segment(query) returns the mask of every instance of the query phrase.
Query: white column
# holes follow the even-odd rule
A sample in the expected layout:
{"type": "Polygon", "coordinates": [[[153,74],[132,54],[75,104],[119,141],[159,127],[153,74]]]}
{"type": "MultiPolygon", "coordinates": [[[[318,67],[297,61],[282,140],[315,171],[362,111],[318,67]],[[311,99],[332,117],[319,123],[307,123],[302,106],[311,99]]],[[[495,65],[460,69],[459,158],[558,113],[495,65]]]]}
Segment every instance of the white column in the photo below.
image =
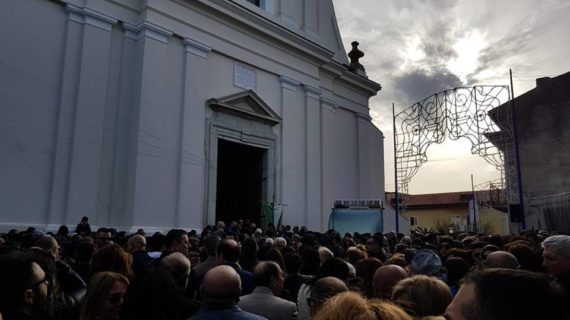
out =
{"type": "Polygon", "coordinates": [[[126,193],[130,198],[127,209],[127,214],[131,217],[131,221],[125,221],[135,228],[139,226],[154,226],[170,228],[174,225],[176,212],[165,209],[164,203],[170,201],[174,202],[177,197],[174,193],[170,199],[164,199],[160,189],[162,184],[170,182],[162,180],[161,173],[166,166],[177,165],[167,156],[162,156],[155,146],[163,144],[161,133],[163,107],[166,103],[167,74],[168,54],[168,39],[172,36],[172,32],[147,21],[135,26],[125,23],[126,36],[136,41],[137,58],[138,60],[136,84],[134,88],[134,99],[133,122],[131,132],[131,144],[129,162],[130,175],[126,193]]]}
{"type": "Polygon", "coordinates": [[[307,218],[307,227],[312,230],[318,230],[323,231],[322,218],[322,189],[321,178],[322,172],[321,151],[321,124],[320,101],[321,90],[308,85],[303,85],[305,96],[305,114],[306,136],[306,159],[305,163],[306,167],[306,199],[305,199],[307,218]]]}
{"type": "Polygon", "coordinates": [[[132,190],[130,181],[134,179],[135,166],[130,164],[136,161],[137,113],[138,106],[136,106],[138,98],[135,94],[135,89],[140,87],[140,64],[139,53],[136,47],[136,38],[129,26],[124,24],[121,53],[119,93],[117,118],[114,130],[115,136],[111,191],[110,189],[111,209],[107,217],[112,225],[124,226],[132,224],[132,190]]]}
{"type": "Polygon", "coordinates": [[[78,78],[78,71],[81,61],[81,40],[85,18],[82,8],[71,4],[66,7],[68,14],[68,20],[61,76],[60,92],[57,121],[56,125],[57,133],[54,139],[54,152],[52,158],[52,171],[50,195],[49,216],[48,221],[49,225],[48,229],[54,229],[59,225],[65,223],[72,224],[74,221],[67,219],[68,188],[70,168],[72,139],[74,124],[75,103],[77,98],[78,78]]]}
{"type": "MultiPolygon", "coordinates": [[[[116,19],[90,9],[69,6],[71,19],[76,22],[84,24],[81,47],[81,55],[78,62],[78,75],[76,93],[74,98],[75,108],[71,133],[70,159],[68,164],[69,168],[68,197],[66,214],[68,222],[75,220],[84,215],[95,215],[97,211],[100,168],[101,161],[107,92],[107,85],[110,57],[112,24],[118,23],[116,19]]],[[[94,224],[104,223],[107,221],[99,221],[95,218],[94,224]]]]}
{"type": "Polygon", "coordinates": [[[211,48],[187,37],[183,42],[185,46],[184,77],[184,92],[180,124],[179,171],[177,185],[178,199],[175,226],[189,228],[202,228],[206,223],[204,190],[205,172],[205,151],[204,147],[205,131],[205,108],[203,100],[194,98],[200,89],[200,83],[203,79],[199,70],[207,61],[211,48]]]}
{"type": "Polygon", "coordinates": [[[281,115],[282,119],[280,135],[280,158],[279,171],[281,184],[278,188],[278,202],[288,205],[284,208],[284,224],[307,225],[307,217],[305,203],[305,194],[304,167],[303,163],[305,159],[304,133],[305,127],[303,119],[305,115],[303,97],[299,94],[298,90],[300,83],[292,78],[281,76],[281,115]]]}

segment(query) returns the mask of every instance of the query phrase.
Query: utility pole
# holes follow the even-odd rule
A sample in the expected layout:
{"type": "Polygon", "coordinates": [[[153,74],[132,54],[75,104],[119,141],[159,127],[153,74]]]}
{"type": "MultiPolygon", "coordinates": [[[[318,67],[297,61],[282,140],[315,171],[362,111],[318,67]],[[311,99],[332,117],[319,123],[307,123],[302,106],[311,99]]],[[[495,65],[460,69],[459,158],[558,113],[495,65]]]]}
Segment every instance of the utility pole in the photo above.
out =
{"type": "Polygon", "coordinates": [[[477,232],[477,219],[476,215],[477,213],[476,206],[476,202],[474,186],[473,179],[473,174],[471,174],[471,178],[472,194],[472,204],[473,222],[473,229],[476,234],[477,232]]]}
{"type": "Polygon", "coordinates": [[[516,167],[518,183],[518,190],[519,202],[520,206],[519,209],[519,213],[521,224],[522,229],[521,231],[526,229],[525,213],[525,209],[523,192],[522,177],[520,161],[520,156],[517,125],[516,113],[513,84],[512,70],[509,69],[510,78],[511,94],[511,116],[515,148],[516,167]]]}
{"type": "Polygon", "coordinates": [[[395,108],[394,103],[392,103],[393,119],[393,135],[394,143],[393,141],[394,149],[394,168],[395,190],[395,222],[396,234],[399,233],[399,206],[398,185],[398,181],[397,160],[397,156],[396,133],[396,121],[395,108]]]}

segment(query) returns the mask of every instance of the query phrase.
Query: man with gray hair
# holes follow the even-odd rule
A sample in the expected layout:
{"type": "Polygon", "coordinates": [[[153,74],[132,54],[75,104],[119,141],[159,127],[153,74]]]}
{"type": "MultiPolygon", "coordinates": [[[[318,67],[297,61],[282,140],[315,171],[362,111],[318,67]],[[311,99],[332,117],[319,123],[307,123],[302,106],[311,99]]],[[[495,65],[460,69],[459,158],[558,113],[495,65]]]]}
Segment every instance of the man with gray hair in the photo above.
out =
{"type": "Polygon", "coordinates": [[[263,261],[256,265],[253,276],[256,287],[251,294],[242,296],[238,305],[244,310],[267,318],[273,320],[284,320],[295,319],[297,314],[297,308],[295,303],[278,297],[281,293],[283,289],[284,281],[283,273],[279,265],[272,261],[263,261]]]}
{"type": "Polygon", "coordinates": [[[127,244],[127,250],[132,256],[132,268],[135,274],[137,274],[144,270],[149,263],[153,260],[148,254],[146,250],[146,239],[143,235],[135,234],[128,239],[127,244]]]}
{"type": "Polygon", "coordinates": [[[287,242],[285,238],[281,237],[276,237],[273,246],[274,244],[274,248],[281,250],[287,246],[287,242]]]}
{"type": "Polygon", "coordinates": [[[559,278],[570,273],[570,236],[564,235],[557,235],[549,237],[542,242],[543,252],[543,265],[546,271],[556,277],[559,278]]]}
{"type": "Polygon", "coordinates": [[[170,272],[175,280],[178,290],[185,290],[188,283],[188,279],[190,274],[191,269],[191,265],[189,259],[183,254],[179,252],[175,252],[163,258],[160,262],[160,267],[170,272]]]}
{"type": "Polygon", "coordinates": [[[183,297],[183,291],[186,289],[191,270],[191,264],[188,258],[183,253],[177,252],[173,252],[162,259],[159,264],[159,267],[169,272],[175,281],[178,291],[178,295],[175,302],[177,312],[185,319],[196,313],[199,309],[200,305],[197,301],[183,297]]]}
{"type": "Polygon", "coordinates": [[[566,235],[555,235],[547,238],[542,242],[543,254],[543,266],[546,272],[552,275],[556,278],[563,288],[567,297],[570,297],[570,236],[566,235]]]}
{"type": "Polygon", "coordinates": [[[320,265],[322,266],[324,262],[328,260],[333,258],[334,256],[333,252],[331,250],[324,246],[322,246],[318,248],[318,252],[320,261],[320,265]]]}

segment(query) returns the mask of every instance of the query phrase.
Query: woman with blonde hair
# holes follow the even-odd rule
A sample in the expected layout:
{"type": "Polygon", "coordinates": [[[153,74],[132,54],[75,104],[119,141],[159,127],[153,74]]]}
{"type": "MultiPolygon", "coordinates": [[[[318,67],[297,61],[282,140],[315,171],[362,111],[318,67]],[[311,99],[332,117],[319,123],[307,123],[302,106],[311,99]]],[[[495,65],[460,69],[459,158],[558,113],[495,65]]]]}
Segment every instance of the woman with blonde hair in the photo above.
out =
{"type": "Polygon", "coordinates": [[[113,320],[120,319],[124,296],[127,290],[130,281],[123,275],[115,272],[98,272],[92,276],[85,295],[83,299],[80,314],[80,320],[113,320]]]}
{"type": "Polygon", "coordinates": [[[339,294],[328,300],[325,303],[312,319],[315,320],[344,320],[348,319],[357,320],[414,320],[410,316],[405,313],[402,309],[392,303],[380,300],[368,300],[358,293],[352,292],[345,292],[339,294]]]}
{"type": "Polygon", "coordinates": [[[402,307],[412,316],[420,318],[430,316],[439,316],[443,315],[447,307],[452,302],[452,296],[449,287],[442,281],[434,277],[422,275],[418,275],[401,280],[394,288],[392,296],[392,301],[402,307]]]}

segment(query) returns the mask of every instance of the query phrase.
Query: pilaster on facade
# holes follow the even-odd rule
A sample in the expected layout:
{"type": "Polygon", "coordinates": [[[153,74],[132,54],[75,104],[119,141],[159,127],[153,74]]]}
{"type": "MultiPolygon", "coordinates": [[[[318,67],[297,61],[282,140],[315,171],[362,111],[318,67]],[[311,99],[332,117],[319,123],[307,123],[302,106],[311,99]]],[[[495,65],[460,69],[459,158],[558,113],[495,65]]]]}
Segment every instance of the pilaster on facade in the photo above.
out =
{"type": "Polygon", "coordinates": [[[369,145],[370,145],[368,130],[372,119],[368,114],[358,113],[355,113],[357,130],[357,147],[358,179],[358,194],[362,195],[362,194],[366,192],[369,186],[369,173],[367,169],[367,165],[369,161],[370,155],[369,145]]]}
{"type": "MultiPolygon", "coordinates": [[[[144,21],[136,25],[128,23],[123,23],[124,34],[125,38],[134,41],[134,53],[138,56],[133,90],[134,98],[132,135],[129,139],[133,149],[140,153],[154,153],[153,149],[148,142],[148,132],[152,132],[157,137],[164,133],[164,128],[160,124],[168,114],[163,112],[161,108],[167,103],[168,81],[168,51],[169,47],[168,42],[173,33],[169,30],[148,21],[144,21]]],[[[147,199],[151,198],[156,194],[160,194],[159,186],[154,182],[161,180],[160,171],[164,164],[149,157],[136,156],[132,160],[133,174],[132,186],[128,186],[133,190],[133,207],[127,209],[133,220],[127,223],[144,225],[152,224],[151,220],[154,213],[163,210],[158,203],[145,203],[147,199]]],[[[164,216],[164,223],[168,225],[174,225],[176,221],[175,211],[168,211],[164,216]]],[[[155,139],[154,143],[161,145],[165,142],[161,139],[155,139]]]]}
{"type": "Polygon", "coordinates": [[[209,52],[213,49],[207,45],[197,41],[189,38],[184,38],[183,43],[185,46],[185,51],[186,53],[190,53],[203,58],[207,59],[209,52]]]}
{"type": "Polygon", "coordinates": [[[48,222],[52,225],[60,224],[64,221],[68,221],[67,212],[67,206],[69,199],[69,188],[71,169],[73,140],[75,125],[76,104],[79,85],[79,76],[77,69],[81,62],[83,27],[85,20],[82,8],[76,5],[68,4],[66,8],[68,19],[64,45],[64,56],[62,62],[59,99],[57,107],[57,118],[55,126],[57,137],[65,137],[69,139],[54,139],[54,150],[51,163],[52,173],[50,184],[50,192],[48,222]]]}
{"type": "MultiPolygon", "coordinates": [[[[181,108],[177,183],[177,204],[174,225],[179,226],[190,226],[195,222],[190,215],[184,214],[191,211],[193,207],[198,207],[204,197],[204,193],[199,186],[204,180],[205,168],[203,165],[199,166],[193,165],[185,158],[189,155],[183,150],[199,150],[203,144],[205,128],[203,122],[197,122],[194,120],[205,118],[205,109],[195,107],[197,99],[196,94],[196,89],[200,81],[199,72],[200,68],[207,68],[204,63],[204,59],[208,59],[208,54],[212,49],[207,45],[186,37],[183,41],[185,53],[183,71],[183,96],[181,108]]],[[[205,163],[205,158],[201,153],[198,160],[205,163]]],[[[203,221],[204,225],[208,221],[203,221]]]]}
{"type": "Polygon", "coordinates": [[[322,164],[321,160],[322,156],[321,143],[321,119],[320,100],[321,92],[318,88],[304,84],[303,88],[305,95],[305,129],[306,133],[305,156],[306,176],[305,174],[306,194],[305,208],[307,215],[307,226],[312,229],[317,230],[322,230],[322,187],[321,172],[322,164]]]}
{"type": "Polygon", "coordinates": [[[292,91],[296,91],[299,86],[300,86],[300,82],[289,77],[285,76],[280,76],[281,87],[292,91]]]}
{"type": "MultiPolygon", "coordinates": [[[[75,64],[68,67],[71,69],[79,68],[74,100],[72,106],[73,114],[72,127],[70,136],[71,140],[68,163],[69,179],[67,183],[68,193],[66,207],[66,213],[75,214],[82,212],[96,213],[101,209],[98,204],[99,182],[101,178],[101,166],[103,147],[103,131],[105,127],[105,107],[107,99],[110,62],[111,38],[113,25],[119,21],[110,16],[88,8],[69,5],[67,9],[70,20],[83,25],[79,31],[72,24],[68,24],[68,32],[74,34],[78,31],[80,36],[74,40],[68,39],[78,46],[77,57],[66,56],[66,64],[68,59],[75,64]]],[[[96,223],[108,223],[108,217],[98,216],[96,223]]],[[[66,76],[64,81],[71,81],[72,77],[66,76]]]]}

